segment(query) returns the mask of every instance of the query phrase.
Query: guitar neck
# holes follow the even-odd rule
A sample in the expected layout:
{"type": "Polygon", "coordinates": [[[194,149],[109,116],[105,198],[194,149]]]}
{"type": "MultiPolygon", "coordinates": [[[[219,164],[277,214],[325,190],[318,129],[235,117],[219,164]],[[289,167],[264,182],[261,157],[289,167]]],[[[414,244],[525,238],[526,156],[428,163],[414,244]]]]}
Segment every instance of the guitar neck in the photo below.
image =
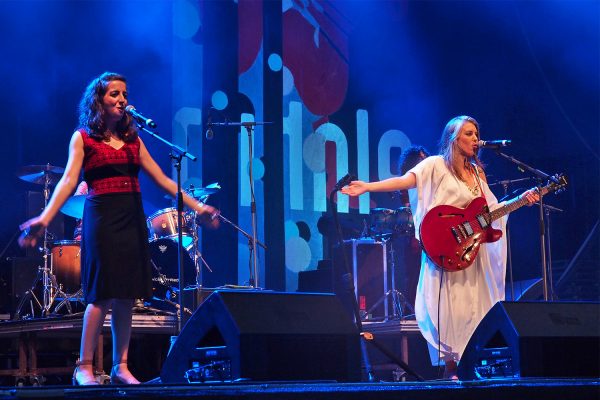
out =
{"type": "MultiPolygon", "coordinates": [[[[518,196],[507,201],[504,206],[500,207],[497,209],[489,213],[490,217],[490,221],[494,221],[502,217],[507,214],[520,208],[528,203],[527,198],[518,196]]],[[[548,193],[548,189],[544,186],[539,192],[541,197],[548,193]]]]}

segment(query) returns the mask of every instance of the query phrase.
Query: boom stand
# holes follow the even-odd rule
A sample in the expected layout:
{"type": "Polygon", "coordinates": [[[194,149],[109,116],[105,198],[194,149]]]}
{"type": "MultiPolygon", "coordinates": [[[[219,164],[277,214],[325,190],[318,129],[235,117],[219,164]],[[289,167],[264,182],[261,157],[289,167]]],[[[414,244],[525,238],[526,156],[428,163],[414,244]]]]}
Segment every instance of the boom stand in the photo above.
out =
{"type": "Polygon", "coordinates": [[[186,157],[192,161],[196,161],[197,157],[189,153],[178,146],[170,142],[138,123],[139,129],[165,144],[171,149],[170,156],[173,161],[173,165],[176,170],[176,175],[177,191],[176,196],[178,244],[178,268],[179,290],[177,312],[177,333],[181,332],[184,315],[180,310],[185,310],[183,303],[183,296],[185,283],[184,278],[183,260],[184,254],[182,229],[183,223],[183,198],[181,188],[181,162],[183,157],[186,157]]]}
{"type": "Polygon", "coordinates": [[[253,166],[253,148],[252,133],[255,126],[260,125],[266,125],[272,122],[210,122],[206,125],[210,128],[213,126],[238,126],[243,127],[246,129],[248,137],[248,157],[249,169],[248,173],[249,177],[249,183],[251,199],[251,214],[252,234],[249,238],[250,243],[249,244],[252,260],[252,267],[250,273],[250,285],[255,288],[259,288],[259,279],[256,243],[257,245],[257,227],[256,204],[254,189],[253,166]]]}
{"type": "Polygon", "coordinates": [[[369,359],[366,347],[366,343],[370,343],[392,361],[401,368],[408,374],[413,376],[419,381],[424,381],[424,378],[411,369],[406,363],[399,358],[382,344],[378,342],[372,333],[364,331],[362,323],[357,299],[355,290],[353,283],[353,279],[346,253],[343,248],[343,237],[338,218],[337,203],[333,201],[333,197],[337,190],[336,188],[330,192],[329,199],[330,205],[332,210],[338,238],[338,244],[342,250],[345,274],[343,275],[342,280],[344,286],[343,289],[346,295],[352,299],[352,304],[355,323],[360,334],[361,338],[361,347],[362,355],[369,381],[373,382],[375,379],[369,359]]]}
{"type": "MultiPolygon", "coordinates": [[[[220,213],[219,212],[218,218],[224,222],[225,222],[230,225],[238,231],[248,239],[248,244],[250,252],[254,252],[254,248],[255,244],[259,245],[260,246],[265,250],[267,250],[267,247],[260,241],[255,239],[255,237],[254,237],[249,234],[236,224],[231,221],[225,217],[220,213]]],[[[255,286],[252,287],[256,288],[255,286]]]]}
{"type": "MultiPolygon", "coordinates": [[[[507,265],[509,274],[509,278],[511,291],[511,295],[510,300],[515,301],[514,287],[514,283],[512,263],[512,254],[510,236],[510,222],[511,221],[507,220],[506,225],[506,232],[507,254],[507,265]]],[[[493,183],[488,186],[501,185],[503,189],[504,195],[500,200],[500,202],[505,200],[508,196],[508,186],[512,183],[529,180],[531,178],[519,178],[521,179],[509,180],[505,180],[493,183]]]]}
{"type": "MultiPolygon", "coordinates": [[[[551,274],[551,267],[547,266],[546,251],[546,232],[544,220],[544,208],[543,197],[540,195],[539,204],[539,215],[540,249],[542,272],[543,294],[544,301],[549,301],[548,279],[548,275],[551,274]]],[[[558,184],[559,183],[557,179],[516,159],[513,157],[503,153],[500,151],[496,151],[497,154],[516,164],[518,168],[521,172],[528,171],[538,180],[538,189],[542,187],[544,181],[550,180],[558,184]]]]}

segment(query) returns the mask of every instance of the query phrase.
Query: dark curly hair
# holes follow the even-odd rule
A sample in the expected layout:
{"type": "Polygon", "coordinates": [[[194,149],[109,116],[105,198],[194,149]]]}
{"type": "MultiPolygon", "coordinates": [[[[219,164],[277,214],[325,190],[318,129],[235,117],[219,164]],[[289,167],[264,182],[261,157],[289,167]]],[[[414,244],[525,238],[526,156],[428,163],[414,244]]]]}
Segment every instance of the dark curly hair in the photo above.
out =
{"type": "Polygon", "coordinates": [[[401,155],[399,160],[400,170],[400,175],[403,175],[411,169],[421,161],[430,155],[426,148],[422,146],[413,145],[403,151],[401,155]]]}
{"type": "MultiPolygon", "coordinates": [[[[84,129],[91,137],[97,140],[109,140],[110,134],[106,128],[104,120],[103,98],[106,93],[109,83],[116,80],[126,83],[126,78],[119,74],[111,72],[105,72],[91,81],[84,92],[79,105],[79,121],[80,129],[84,129]]],[[[115,134],[125,142],[132,142],[137,139],[138,134],[137,129],[130,114],[125,114],[123,118],[117,123],[115,134]]]]}

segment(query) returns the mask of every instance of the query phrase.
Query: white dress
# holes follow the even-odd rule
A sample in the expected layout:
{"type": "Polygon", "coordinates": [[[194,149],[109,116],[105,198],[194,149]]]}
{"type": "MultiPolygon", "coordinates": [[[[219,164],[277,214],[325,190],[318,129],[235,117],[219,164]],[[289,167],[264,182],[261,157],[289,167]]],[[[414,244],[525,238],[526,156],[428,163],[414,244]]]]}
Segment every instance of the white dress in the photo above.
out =
{"type": "MultiPolygon", "coordinates": [[[[493,227],[503,231],[503,237],[496,242],[483,244],[473,264],[465,270],[453,272],[442,271],[422,252],[420,274],[415,303],[415,312],[418,325],[422,334],[430,345],[430,354],[433,365],[438,365],[439,360],[459,360],[473,332],[481,320],[496,302],[504,300],[505,290],[506,250],[505,228],[506,216],[493,223],[493,227]]],[[[419,229],[426,212],[437,205],[448,205],[464,208],[476,197],[468,188],[466,184],[453,175],[446,166],[441,156],[433,156],[427,158],[409,171],[416,176],[416,188],[410,190],[411,207],[415,225],[415,235],[419,240],[419,229]]],[[[494,209],[500,205],[485,181],[480,180],[489,208],[494,209]]]]}

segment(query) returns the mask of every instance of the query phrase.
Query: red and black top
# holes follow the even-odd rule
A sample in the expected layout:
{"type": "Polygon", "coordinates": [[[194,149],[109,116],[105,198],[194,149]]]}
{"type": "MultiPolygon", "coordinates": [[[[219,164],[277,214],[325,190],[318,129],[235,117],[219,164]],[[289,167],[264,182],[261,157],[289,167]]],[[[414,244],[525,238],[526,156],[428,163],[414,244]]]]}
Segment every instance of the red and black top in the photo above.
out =
{"type": "Polygon", "coordinates": [[[97,140],[90,137],[86,131],[79,129],[84,145],[84,157],[83,161],[84,179],[88,184],[89,189],[88,196],[92,196],[113,193],[140,193],[140,188],[138,176],[140,168],[140,142],[138,137],[134,142],[126,143],[120,148],[116,149],[101,140],[97,140]]]}

